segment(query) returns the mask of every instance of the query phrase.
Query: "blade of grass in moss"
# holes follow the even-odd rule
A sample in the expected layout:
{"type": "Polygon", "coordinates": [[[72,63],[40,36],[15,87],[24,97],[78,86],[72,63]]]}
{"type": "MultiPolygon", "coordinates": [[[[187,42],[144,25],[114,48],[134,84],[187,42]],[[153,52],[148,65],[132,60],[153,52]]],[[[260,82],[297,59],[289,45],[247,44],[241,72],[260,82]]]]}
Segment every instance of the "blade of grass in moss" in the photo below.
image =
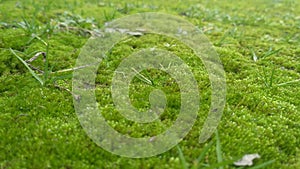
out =
{"type": "Polygon", "coordinates": [[[248,169],[257,169],[264,168],[269,165],[276,161],[277,160],[271,160],[266,162],[265,162],[256,166],[254,166],[248,169]]]}
{"type": "Polygon", "coordinates": [[[133,68],[131,69],[138,75],[136,77],[142,81],[150,85],[153,85],[153,82],[152,81],[148,79],[143,75],[133,68]]]}
{"type": "Polygon", "coordinates": [[[265,58],[272,55],[279,53],[282,49],[282,48],[276,50],[272,50],[270,47],[269,51],[268,51],[261,57],[264,58],[265,58]]]}
{"type": "Polygon", "coordinates": [[[235,158],[231,160],[223,161],[222,162],[211,165],[205,169],[214,169],[220,167],[218,168],[223,168],[225,166],[232,164],[236,161],[240,159],[240,156],[239,158],[235,158]]]}
{"type": "Polygon", "coordinates": [[[179,146],[178,144],[177,147],[177,148],[179,155],[180,160],[182,164],[182,168],[184,169],[188,169],[188,165],[182,151],[180,147],[179,146]]]}
{"type": "Polygon", "coordinates": [[[51,82],[55,82],[59,80],[70,79],[73,77],[73,74],[69,74],[65,75],[55,76],[51,81],[51,82]]]}
{"type": "MultiPolygon", "coordinates": [[[[222,153],[220,140],[219,135],[217,129],[215,133],[216,135],[216,149],[217,159],[218,163],[222,163],[223,161],[222,153]]],[[[221,167],[220,165],[219,169],[223,169],[222,165],[221,167]]]]}
{"type": "Polygon", "coordinates": [[[42,86],[44,85],[44,83],[42,79],[40,78],[39,77],[28,65],[25,61],[14,52],[15,51],[10,48],[10,50],[12,53],[14,55],[22,62],[29,71],[34,78],[39,81],[42,86]]]}
{"type": "Polygon", "coordinates": [[[277,86],[283,86],[295,83],[300,82],[300,79],[296,79],[298,80],[290,81],[283,83],[277,84],[277,86]]]}
{"type": "Polygon", "coordinates": [[[205,146],[203,150],[202,150],[200,155],[199,156],[196,161],[196,163],[200,163],[204,158],[209,149],[212,147],[215,142],[215,139],[212,139],[207,146],[205,146]]]}
{"type": "Polygon", "coordinates": [[[269,87],[272,87],[273,83],[273,79],[275,72],[275,67],[273,67],[272,71],[269,82],[269,87]]]}

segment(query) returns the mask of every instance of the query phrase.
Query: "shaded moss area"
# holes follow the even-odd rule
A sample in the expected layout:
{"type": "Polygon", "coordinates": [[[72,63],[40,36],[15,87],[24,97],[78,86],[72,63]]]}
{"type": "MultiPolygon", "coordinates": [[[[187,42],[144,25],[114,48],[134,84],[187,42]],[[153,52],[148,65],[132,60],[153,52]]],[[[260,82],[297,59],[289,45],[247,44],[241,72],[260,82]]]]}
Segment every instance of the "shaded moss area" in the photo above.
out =
{"type": "MultiPolygon", "coordinates": [[[[97,146],[86,134],[78,121],[73,105],[72,95],[65,89],[71,90],[71,79],[56,81],[60,88],[51,83],[43,87],[33,78],[26,68],[9,50],[10,48],[23,53],[18,53],[24,60],[29,59],[38,51],[45,51],[45,45],[35,37],[39,37],[49,44],[47,59],[52,72],[73,68],[81,48],[93,32],[97,32],[105,23],[120,17],[140,12],[162,12],[176,15],[185,19],[198,26],[214,45],[224,66],[227,83],[227,101],[221,122],[218,127],[221,142],[223,159],[228,160],[251,153],[259,153],[261,158],[255,161],[255,166],[270,160],[277,160],[266,168],[300,168],[300,101],[299,97],[300,93],[300,6],[299,2],[290,0],[284,1],[207,1],[200,3],[193,1],[152,1],[141,2],[130,0],[125,2],[92,0],[88,1],[50,1],[46,4],[32,0],[14,1],[0,0],[0,155],[0,168],[182,168],[176,147],[158,156],[142,159],[130,159],[114,155],[97,146]]],[[[201,97],[201,106],[197,120],[193,128],[179,145],[190,167],[195,166],[195,160],[208,143],[198,144],[199,133],[209,110],[211,93],[209,79],[204,66],[191,49],[176,40],[158,35],[147,35],[132,37],[117,44],[100,66],[96,80],[96,95],[100,105],[107,105],[101,109],[109,124],[121,133],[136,137],[151,136],[163,132],[165,126],[171,126],[178,114],[179,102],[178,87],[170,76],[158,70],[149,70],[141,72],[156,85],[148,85],[136,77],[130,87],[130,98],[134,106],[142,110],[149,108],[148,94],[155,88],[162,88],[166,93],[168,100],[168,109],[161,117],[162,123],[143,125],[126,120],[115,108],[110,95],[110,85],[113,72],[123,58],[140,49],[155,47],[171,51],[181,58],[190,66],[197,81],[201,97]]],[[[203,163],[211,165],[217,163],[214,146],[207,154],[203,163]]],[[[37,68],[43,69],[44,60],[40,57],[31,64],[37,68]]],[[[238,168],[229,164],[226,168],[238,168]]]]}

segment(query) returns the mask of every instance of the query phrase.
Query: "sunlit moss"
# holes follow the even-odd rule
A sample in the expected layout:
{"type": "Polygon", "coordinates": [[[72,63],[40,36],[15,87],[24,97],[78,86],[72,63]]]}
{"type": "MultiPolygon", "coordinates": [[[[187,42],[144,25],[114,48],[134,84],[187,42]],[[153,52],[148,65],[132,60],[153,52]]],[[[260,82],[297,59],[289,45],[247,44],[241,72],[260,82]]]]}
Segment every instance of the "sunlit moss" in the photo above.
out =
{"type": "MultiPolygon", "coordinates": [[[[158,156],[144,159],[128,159],[111,154],[100,148],[85,134],[77,118],[73,107],[71,94],[65,90],[53,86],[41,87],[18,60],[9,52],[9,48],[29,54],[35,51],[45,49],[40,42],[32,39],[33,33],[48,41],[50,45],[48,57],[50,65],[56,71],[73,67],[80,50],[90,35],[80,28],[91,28],[90,23],[71,26],[79,29],[63,29],[47,27],[50,22],[54,25],[63,17],[66,10],[72,17],[80,16],[84,19],[94,18],[96,28],[102,27],[104,23],[128,14],[149,11],[156,11],[174,14],[188,20],[200,28],[216,47],[225,69],[227,81],[227,102],[219,128],[220,136],[224,158],[229,159],[249,153],[259,153],[262,157],[256,162],[259,164],[272,159],[277,159],[269,168],[299,168],[300,122],[299,82],[283,84],[300,78],[299,21],[299,1],[238,1],[234,3],[225,1],[209,1],[198,3],[191,1],[158,1],[140,2],[133,0],[122,2],[115,0],[92,0],[88,2],[68,0],[64,1],[52,1],[45,5],[41,2],[31,0],[13,1],[0,1],[0,110],[0,168],[182,168],[176,148],[158,156]],[[32,28],[22,29],[19,24],[26,18],[32,24],[32,28]]],[[[141,125],[128,122],[114,109],[109,90],[112,79],[107,79],[120,62],[114,58],[122,59],[138,49],[155,46],[167,49],[165,43],[176,45],[170,50],[188,62],[197,78],[201,92],[201,110],[196,124],[180,145],[187,161],[192,165],[201,152],[205,144],[198,144],[199,133],[209,109],[210,93],[207,74],[200,60],[193,59],[194,55],[189,48],[171,39],[160,36],[145,35],[141,37],[135,37],[119,43],[108,55],[113,57],[108,57],[99,68],[96,83],[99,87],[96,91],[97,99],[102,105],[103,116],[108,117],[108,123],[120,132],[137,137],[154,135],[163,131],[161,124],[141,125]]],[[[149,88],[137,80],[130,90],[134,91],[131,96],[134,106],[147,109],[149,88]],[[135,89],[140,93],[134,93],[135,89]]],[[[158,84],[165,84],[173,80],[164,75],[163,78],[159,72],[151,71],[147,73],[157,80],[158,84]]],[[[176,116],[172,111],[178,108],[177,104],[171,104],[170,113],[164,116],[165,125],[171,125],[176,116]]],[[[211,149],[206,158],[206,163],[216,163],[215,149],[211,149]]],[[[175,85],[170,85],[167,89],[171,99],[178,99],[173,93],[179,89],[175,85]]],[[[60,83],[70,89],[71,80],[60,83]]],[[[34,62],[34,66],[41,66],[41,59],[34,62]]],[[[21,56],[28,59],[26,55],[21,56]]]]}

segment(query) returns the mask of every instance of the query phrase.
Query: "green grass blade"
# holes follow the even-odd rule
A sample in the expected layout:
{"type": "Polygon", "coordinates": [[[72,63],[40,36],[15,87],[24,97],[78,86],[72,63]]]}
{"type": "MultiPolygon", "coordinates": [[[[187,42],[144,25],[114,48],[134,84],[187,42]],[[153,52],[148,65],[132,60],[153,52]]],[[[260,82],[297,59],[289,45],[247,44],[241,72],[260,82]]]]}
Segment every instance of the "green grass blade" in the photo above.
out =
{"type": "Polygon", "coordinates": [[[182,164],[182,168],[184,169],[188,169],[188,165],[181,149],[177,144],[177,148],[179,155],[180,160],[182,164]]]}
{"type": "Polygon", "coordinates": [[[136,77],[140,80],[150,85],[153,85],[153,82],[147,78],[143,75],[133,68],[131,69],[138,75],[136,77]]]}
{"type": "Polygon", "coordinates": [[[248,169],[258,169],[263,168],[275,162],[277,160],[272,160],[268,161],[256,166],[254,166],[248,169]]]}
{"type": "Polygon", "coordinates": [[[225,166],[232,164],[236,161],[240,159],[240,156],[239,158],[235,158],[231,160],[223,161],[219,163],[214,164],[204,169],[214,169],[220,167],[218,168],[223,168],[225,166]]]}
{"type": "MultiPolygon", "coordinates": [[[[216,149],[217,159],[218,163],[222,163],[223,161],[222,153],[220,140],[219,135],[217,129],[215,133],[216,135],[216,149]]],[[[223,166],[220,166],[219,169],[223,169],[223,166]]]]}
{"type": "Polygon", "coordinates": [[[59,80],[71,79],[73,76],[73,74],[69,74],[65,75],[55,76],[51,81],[51,82],[55,82],[59,80]]]}
{"type": "Polygon", "coordinates": [[[35,35],[34,38],[38,39],[40,41],[47,47],[49,46],[47,42],[46,42],[41,38],[39,36],[35,35]]]}
{"type": "Polygon", "coordinates": [[[14,55],[22,62],[29,71],[34,78],[39,81],[42,86],[44,85],[44,83],[42,79],[31,69],[25,61],[14,52],[15,51],[10,48],[10,50],[12,53],[14,55]]]}
{"type": "Polygon", "coordinates": [[[266,87],[270,87],[269,86],[268,80],[265,68],[263,68],[263,73],[264,83],[266,87]]]}
{"type": "Polygon", "coordinates": [[[269,83],[269,87],[272,87],[273,83],[273,80],[275,72],[275,67],[273,67],[270,78],[269,83]]]}
{"type": "Polygon", "coordinates": [[[264,58],[265,58],[272,55],[279,53],[282,49],[282,48],[275,50],[273,51],[270,47],[269,51],[268,51],[261,57],[264,58]]]}
{"type": "Polygon", "coordinates": [[[300,82],[300,79],[298,79],[296,80],[290,81],[278,84],[276,85],[279,86],[283,86],[296,83],[300,82]]]}
{"type": "Polygon", "coordinates": [[[198,158],[197,157],[196,163],[200,163],[204,158],[209,149],[212,147],[215,142],[215,139],[212,139],[207,146],[205,146],[198,158]]]}

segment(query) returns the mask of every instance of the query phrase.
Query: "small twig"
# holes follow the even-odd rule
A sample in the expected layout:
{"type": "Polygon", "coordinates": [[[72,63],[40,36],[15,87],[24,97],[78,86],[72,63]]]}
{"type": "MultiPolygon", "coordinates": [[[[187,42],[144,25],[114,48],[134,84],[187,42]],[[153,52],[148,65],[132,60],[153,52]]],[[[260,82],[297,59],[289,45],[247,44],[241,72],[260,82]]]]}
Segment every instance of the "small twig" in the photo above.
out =
{"type": "MultiPolygon", "coordinates": [[[[86,65],[73,68],[65,69],[53,72],[50,72],[50,74],[61,73],[72,71],[85,68],[89,66],[93,65],[95,64],[88,64],[90,65],[86,65]]],[[[31,68],[32,66],[32,69],[34,69],[40,72],[41,73],[43,73],[43,71],[38,69],[39,68],[36,68],[27,63],[31,68]]],[[[40,75],[42,74],[37,74],[40,75]]]]}
{"type": "Polygon", "coordinates": [[[78,67],[72,68],[61,70],[54,72],[50,72],[53,73],[60,73],[72,71],[84,68],[94,65],[96,64],[89,64],[87,65],[80,66],[78,67]]]}
{"type": "Polygon", "coordinates": [[[14,50],[10,48],[11,53],[17,57],[29,71],[34,78],[39,81],[42,86],[44,85],[44,81],[31,69],[27,62],[24,61],[21,57],[16,54],[14,50]]]}
{"type": "Polygon", "coordinates": [[[35,67],[28,63],[27,63],[30,68],[39,72],[43,74],[45,72],[39,69],[40,68],[35,67]]]}
{"type": "MultiPolygon", "coordinates": [[[[44,52],[39,52],[37,53],[31,58],[25,61],[28,63],[30,63],[37,59],[40,55],[43,55],[44,60],[46,57],[46,53],[44,52]]],[[[44,61],[45,63],[45,60],[44,61]]]]}
{"type": "Polygon", "coordinates": [[[68,32],[69,30],[78,31],[84,31],[82,32],[87,33],[93,36],[102,36],[102,33],[101,32],[97,32],[92,30],[82,28],[78,27],[80,28],[76,27],[73,27],[60,23],[58,25],[61,29],[65,28],[68,32]]]}
{"type": "Polygon", "coordinates": [[[31,69],[32,67],[32,69],[37,71],[41,73],[43,73],[45,72],[39,69],[39,68],[32,66],[34,65],[29,64],[34,61],[41,55],[43,56],[43,62],[46,62],[46,53],[44,52],[39,52],[37,53],[31,58],[25,61],[28,65],[28,67],[29,65],[31,69]]]}
{"type": "Polygon", "coordinates": [[[54,86],[58,88],[58,89],[65,90],[72,95],[75,99],[75,100],[79,100],[80,98],[80,96],[73,93],[72,91],[65,87],[61,86],[60,86],[55,82],[54,81],[54,86]]]}
{"type": "Polygon", "coordinates": [[[213,27],[209,27],[207,28],[203,28],[202,31],[204,34],[205,32],[215,29],[213,27]]]}

